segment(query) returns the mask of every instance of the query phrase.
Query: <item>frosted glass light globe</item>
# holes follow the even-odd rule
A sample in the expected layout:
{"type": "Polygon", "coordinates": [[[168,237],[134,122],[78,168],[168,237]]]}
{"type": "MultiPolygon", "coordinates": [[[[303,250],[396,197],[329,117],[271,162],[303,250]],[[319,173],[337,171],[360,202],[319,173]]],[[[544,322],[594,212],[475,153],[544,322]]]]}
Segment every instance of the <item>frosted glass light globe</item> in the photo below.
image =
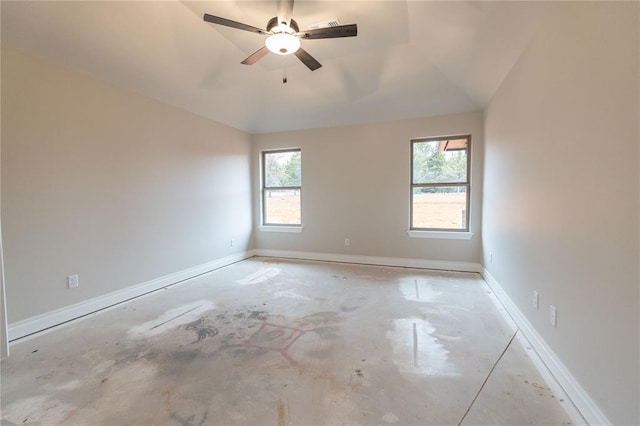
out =
{"type": "Polygon", "coordinates": [[[267,38],[265,43],[267,48],[273,53],[280,55],[288,55],[296,52],[300,47],[301,43],[299,39],[295,36],[291,34],[285,33],[277,33],[272,35],[267,38]]]}

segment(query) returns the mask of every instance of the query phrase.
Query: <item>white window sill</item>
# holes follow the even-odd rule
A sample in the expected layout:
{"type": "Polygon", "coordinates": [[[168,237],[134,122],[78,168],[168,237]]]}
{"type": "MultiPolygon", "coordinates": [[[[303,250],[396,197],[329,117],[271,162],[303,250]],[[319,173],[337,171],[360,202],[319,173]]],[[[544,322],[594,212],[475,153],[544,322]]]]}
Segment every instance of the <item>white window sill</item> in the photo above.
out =
{"type": "Polygon", "coordinates": [[[426,231],[408,230],[407,233],[410,238],[422,238],[445,239],[470,240],[474,234],[471,232],[442,231],[426,231]]]}
{"type": "Polygon", "coordinates": [[[303,228],[302,226],[288,226],[268,225],[259,225],[259,230],[263,232],[271,232],[292,233],[301,233],[303,228]]]}

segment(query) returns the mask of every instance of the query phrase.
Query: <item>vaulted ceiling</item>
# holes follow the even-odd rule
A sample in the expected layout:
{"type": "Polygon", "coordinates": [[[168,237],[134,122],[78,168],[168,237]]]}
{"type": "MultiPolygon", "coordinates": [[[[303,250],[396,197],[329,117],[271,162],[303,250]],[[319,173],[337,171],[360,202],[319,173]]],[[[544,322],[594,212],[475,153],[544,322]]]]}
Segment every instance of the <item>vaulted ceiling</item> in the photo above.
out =
{"type": "Polygon", "coordinates": [[[320,40],[303,40],[303,47],[324,66],[312,73],[295,57],[270,54],[252,66],[240,65],[242,60],[264,45],[265,36],[204,22],[203,14],[208,13],[262,28],[276,13],[276,1],[220,1],[139,1],[1,2],[2,44],[65,65],[106,81],[251,133],[334,126],[430,116],[478,110],[484,108],[512,66],[544,23],[548,4],[539,2],[331,1],[295,1],[293,15],[301,30],[320,22],[337,18],[343,24],[357,23],[358,37],[320,40]]]}

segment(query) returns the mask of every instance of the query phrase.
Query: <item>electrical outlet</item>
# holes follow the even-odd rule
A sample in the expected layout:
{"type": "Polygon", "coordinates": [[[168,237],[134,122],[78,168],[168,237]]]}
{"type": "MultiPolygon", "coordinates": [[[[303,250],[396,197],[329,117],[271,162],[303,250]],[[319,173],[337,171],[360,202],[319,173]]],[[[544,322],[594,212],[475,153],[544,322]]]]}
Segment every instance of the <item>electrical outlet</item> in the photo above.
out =
{"type": "Polygon", "coordinates": [[[494,255],[492,251],[490,254],[490,264],[491,264],[493,263],[493,259],[494,255]]]}
{"type": "Polygon", "coordinates": [[[230,242],[230,247],[233,247],[235,242],[234,243],[234,239],[231,239],[230,242]]]}
{"type": "Polygon", "coordinates": [[[534,309],[537,310],[539,309],[539,294],[538,292],[534,290],[533,293],[533,297],[532,304],[534,309]]]}
{"type": "Polygon", "coordinates": [[[557,309],[554,305],[550,305],[549,319],[550,323],[553,327],[557,327],[557,309]]]}
{"type": "Polygon", "coordinates": [[[79,278],[77,274],[72,275],[68,276],[68,288],[75,288],[79,287],[79,278]]]}
{"type": "Polygon", "coordinates": [[[345,246],[350,246],[350,238],[345,238],[344,243],[345,246]]]}

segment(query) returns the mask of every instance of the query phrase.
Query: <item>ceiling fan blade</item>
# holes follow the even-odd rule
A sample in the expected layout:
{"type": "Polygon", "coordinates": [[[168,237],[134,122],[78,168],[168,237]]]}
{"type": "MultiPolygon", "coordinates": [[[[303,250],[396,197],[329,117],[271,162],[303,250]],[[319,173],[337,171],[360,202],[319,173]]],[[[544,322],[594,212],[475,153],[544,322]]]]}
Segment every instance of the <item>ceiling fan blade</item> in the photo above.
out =
{"type": "Polygon", "coordinates": [[[294,0],[278,0],[277,3],[278,12],[277,14],[278,20],[279,25],[284,22],[288,26],[290,25],[291,17],[293,8],[294,0]]]}
{"type": "Polygon", "coordinates": [[[357,24],[347,24],[349,25],[344,25],[332,27],[322,28],[298,32],[298,36],[301,38],[306,39],[324,39],[331,38],[350,37],[357,36],[357,24]]]}
{"type": "Polygon", "coordinates": [[[269,51],[267,47],[263,45],[263,47],[252,54],[244,60],[240,63],[242,64],[247,65],[252,65],[267,54],[269,51]]]}
{"type": "Polygon", "coordinates": [[[300,48],[294,54],[312,71],[314,71],[322,66],[320,63],[307,52],[304,49],[300,48]]]}
{"type": "Polygon", "coordinates": [[[269,33],[265,30],[245,24],[219,17],[204,13],[204,20],[208,22],[225,26],[237,29],[243,30],[260,34],[267,34],[269,33]]]}

